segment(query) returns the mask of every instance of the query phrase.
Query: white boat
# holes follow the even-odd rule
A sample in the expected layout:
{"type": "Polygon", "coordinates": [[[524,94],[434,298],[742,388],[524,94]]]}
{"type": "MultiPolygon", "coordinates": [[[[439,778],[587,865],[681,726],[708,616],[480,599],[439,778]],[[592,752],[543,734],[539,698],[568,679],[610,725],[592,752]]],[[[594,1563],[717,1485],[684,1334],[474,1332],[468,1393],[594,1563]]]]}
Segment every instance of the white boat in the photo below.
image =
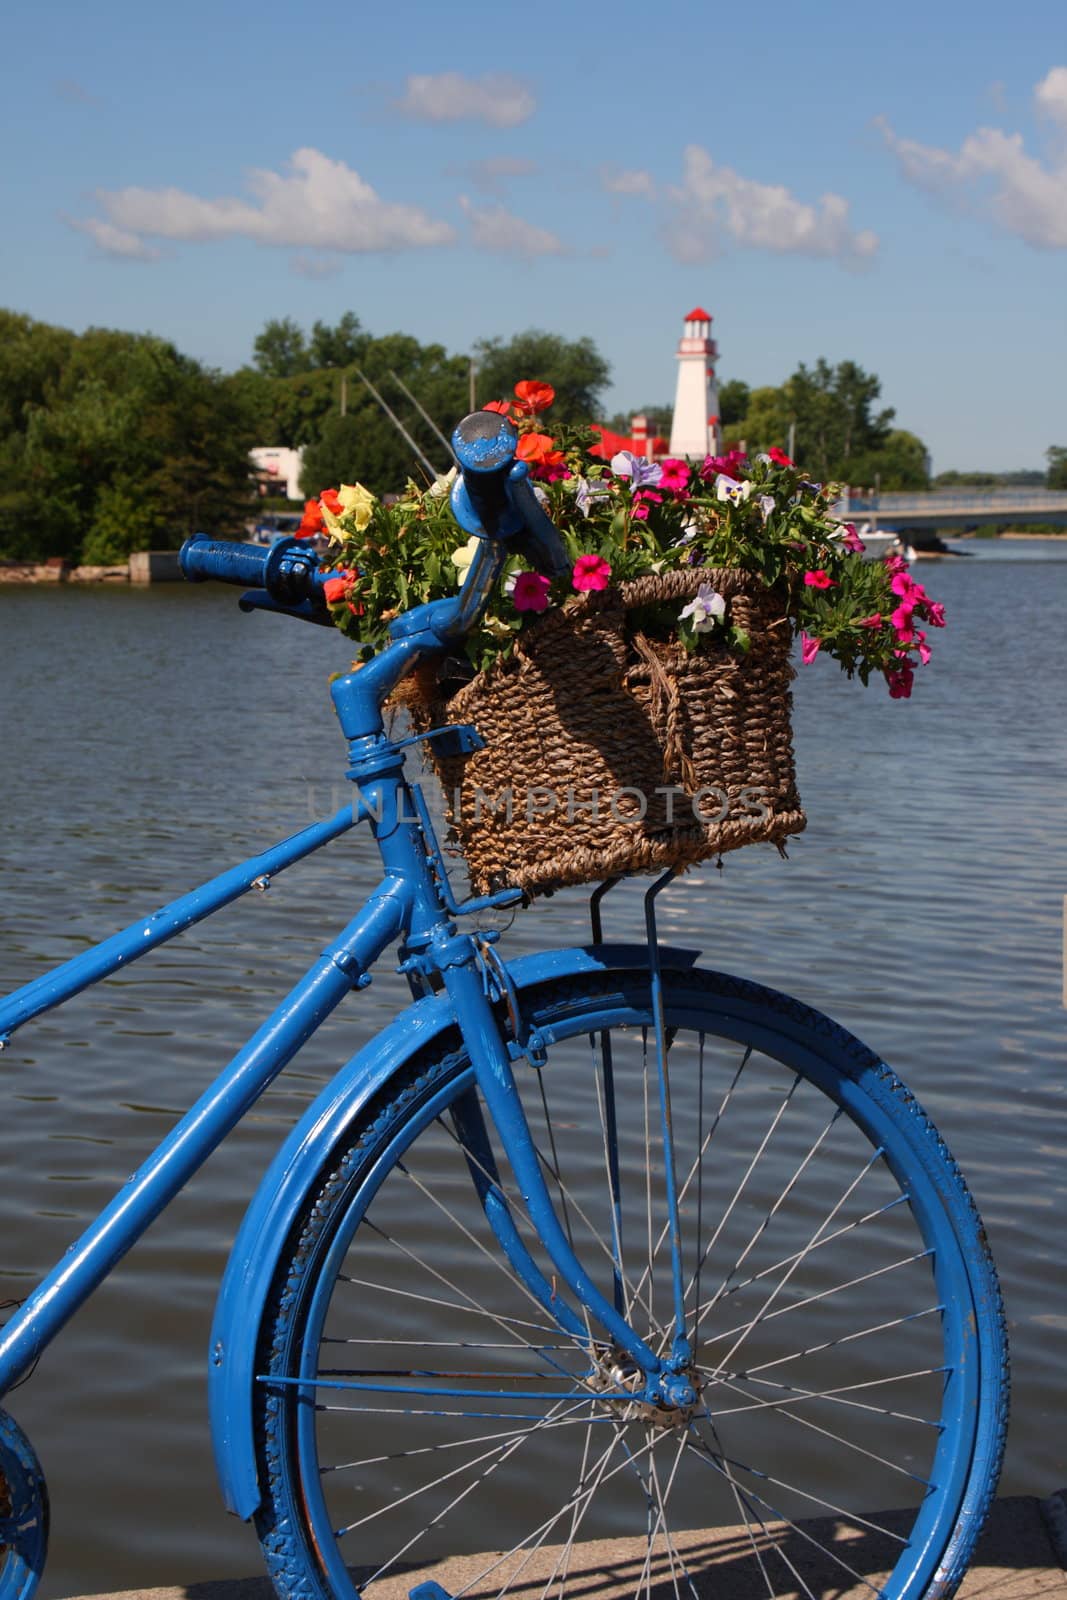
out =
{"type": "Polygon", "coordinates": [[[868,524],[864,524],[855,530],[864,544],[863,560],[877,560],[896,555],[910,563],[915,559],[915,550],[891,530],[882,530],[874,529],[868,524]]]}

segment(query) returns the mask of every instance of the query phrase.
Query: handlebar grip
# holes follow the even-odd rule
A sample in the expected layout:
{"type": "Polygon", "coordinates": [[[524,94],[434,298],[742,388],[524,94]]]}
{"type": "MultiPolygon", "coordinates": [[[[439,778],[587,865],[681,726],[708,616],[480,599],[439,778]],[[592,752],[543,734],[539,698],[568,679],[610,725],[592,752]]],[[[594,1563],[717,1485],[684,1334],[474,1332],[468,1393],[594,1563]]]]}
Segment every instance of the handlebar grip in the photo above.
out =
{"type": "Polygon", "coordinates": [[[198,533],[182,544],[178,561],[183,575],[188,581],[204,581],[209,579],[238,585],[248,588],[264,588],[266,584],[266,569],[270,551],[266,548],[241,542],[220,540],[198,533]]]}

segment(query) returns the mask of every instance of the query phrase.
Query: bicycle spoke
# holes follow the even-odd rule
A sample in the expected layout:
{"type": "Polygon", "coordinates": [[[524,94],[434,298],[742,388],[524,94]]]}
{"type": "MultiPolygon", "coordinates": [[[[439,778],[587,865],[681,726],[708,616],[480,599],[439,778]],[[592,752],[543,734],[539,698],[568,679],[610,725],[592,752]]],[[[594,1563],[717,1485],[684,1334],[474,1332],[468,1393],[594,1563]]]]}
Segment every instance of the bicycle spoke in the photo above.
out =
{"type": "Polygon", "coordinates": [[[750,1405],[726,1409],[716,1406],[715,1416],[721,1419],[757,1410],[782,1410],[810,1399],[831,1400],[838,1404],[893,1419],[940,1430],[942,1425],[940,1419],[919,1417],[913,1414],[842,1398],[845,1394],[877,1387],[890,1383],[926,1378],[943,1377],[946,1369],[942,1367],[929,1367],[898,1374],[893,1374],[829,1390],[809,1390],[756,1377],[749,1373],[733,1375],[749,1383],[788,1392],[794,1399],[754,1401],[750,1405]]]}
{"type": "MultiPolygon", "coordinates": [[[[751,1486],[746,1485],[742,1490],[745,1495],[766,1508],[776,1520],[832,1561],[852,1578],[881,1599],[881,1591],[833,1550],[789,1517],[751,1486]]],[[[721,1464],[707,1446],[706,1441],[700,1439],[701,1449],[690,1444],[689,1449],[724,1477],[728,1466],[740,1466],[742,1471],[753,1471],[723,1456],[721,1464]]],[[[771,1540],[771,1548],[784,1559],[795,1577],[800,1577],[781,1549],[780,1542],[761,1520],[761,1524],[771,1540]]],[[[840,1513],[849,1522],[857,1520],[848,1513],[840,1513]]],[[[880,1534],[884,1531],[876,1528],[872,1523],[864,1524],[880,1534]]],[[[817,1600],[805,1583],[805,1590],[812,1600],[817,1600]]],[[[767,1476],[761,1473],[756,1475],[763,1479],[767,1476]]]]}
{"type": "MultiPolygon", "coordinates": [[[[793,1410],[778,1407],[779,1414],[787,1416],[790,1420],[817,1433],[826,1438],[920,1484],[925,1490],[931,1487],[930,1480],[909,1468],[902,1466],[831,1430],[814,1422],[809,1418],[797,1416],[793,1410]]],[[[747,1394],[741,1383],[723,1380],[723,1386],[740,1394],[747,1394]]]]}

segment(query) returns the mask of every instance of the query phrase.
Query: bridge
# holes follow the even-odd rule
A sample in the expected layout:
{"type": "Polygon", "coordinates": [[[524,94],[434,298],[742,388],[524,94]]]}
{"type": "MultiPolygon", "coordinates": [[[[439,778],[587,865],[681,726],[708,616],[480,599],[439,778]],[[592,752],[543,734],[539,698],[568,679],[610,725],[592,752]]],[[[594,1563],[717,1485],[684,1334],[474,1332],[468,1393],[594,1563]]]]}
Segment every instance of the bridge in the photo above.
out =
{"type": "Polygon", "coordinates": [[[1005,488],[991,491],[947,489],[938,491],[865,495],[848,490],[834,508],[835,514],[852,521],[868,521],[877,526],[895,530],[953,528],[960,530],[992,525],[1019,527],[1028,524],[1049,524],[1067,526],[1067,491],[1005,488]]]}

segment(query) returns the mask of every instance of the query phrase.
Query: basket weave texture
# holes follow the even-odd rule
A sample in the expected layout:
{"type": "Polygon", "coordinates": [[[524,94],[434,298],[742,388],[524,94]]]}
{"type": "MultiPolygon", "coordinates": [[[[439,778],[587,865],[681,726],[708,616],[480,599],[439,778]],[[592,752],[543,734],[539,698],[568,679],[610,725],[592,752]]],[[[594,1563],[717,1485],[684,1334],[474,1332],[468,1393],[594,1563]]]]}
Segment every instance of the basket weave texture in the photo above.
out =
{"type": "Polygon", "coordinates": [[[410,679],[402,696],[417,732],[442,723],[472,723],[486,747],[463,758],[431,755],[445,789],[450,823],[465,854],[474,891],[480,895],[513,884],[534,895],[623,873],[645,873],[686,866],[755,841],[781,842],[806,827],[796,788],[790,724],[790,627],[779,598],[750,575],[728,570],[691,569],[646,577],[599,592],[584,594],[538,618],[516,638],[514,654],[483,671],[445,702],[437,686],[410,679]],[[727,600],[726,619],[690,654],[678,641],[650,637],[642,630],[642,608],[664,602],[686,603],[705,582],[727,600]],[[731,623],[748,631],[751,649],[742,656],[724,637],[731,623]]]}

